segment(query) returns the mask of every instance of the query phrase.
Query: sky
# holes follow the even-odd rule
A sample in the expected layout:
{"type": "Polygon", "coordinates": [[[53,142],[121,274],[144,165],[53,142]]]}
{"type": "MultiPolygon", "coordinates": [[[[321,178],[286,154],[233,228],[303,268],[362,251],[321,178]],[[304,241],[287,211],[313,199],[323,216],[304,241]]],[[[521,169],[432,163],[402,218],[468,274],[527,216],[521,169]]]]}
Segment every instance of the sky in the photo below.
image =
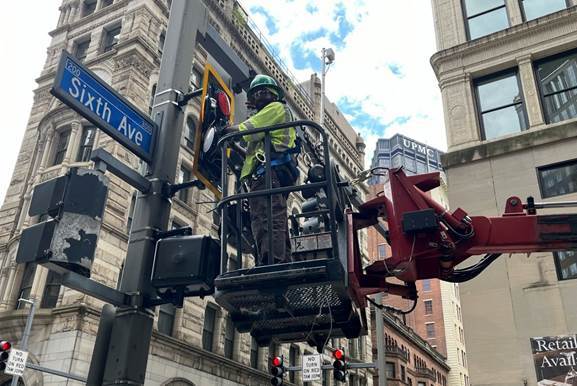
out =
{"type": "MultiPolygon", "coordinates": [[[[321,73],[321,49],[331,47],[335,52],[335,62],[330,66],[326,78],[326,95],[345,115],[355,130],[363,136],[367,145],[365,164],[369,164],[378,138],[401,133],[441,150],[447,149],[440,92],[428,59],[436,52],[431,0],[239,0],[274,51],[299,81],[308,80],[313,72],[321,73]]],[[[0,96],[0,196],[2,202],[8,187],[32,105],[33,91],[36,87],[35,79],[39,76],[46,58],[46,50],[50,42],[49,32],[56,27],[61,0],[19,0],[3,2],[0,17],[0,48],[5,59],[0,61],[0,83],[4,91],[0,96]]]]}

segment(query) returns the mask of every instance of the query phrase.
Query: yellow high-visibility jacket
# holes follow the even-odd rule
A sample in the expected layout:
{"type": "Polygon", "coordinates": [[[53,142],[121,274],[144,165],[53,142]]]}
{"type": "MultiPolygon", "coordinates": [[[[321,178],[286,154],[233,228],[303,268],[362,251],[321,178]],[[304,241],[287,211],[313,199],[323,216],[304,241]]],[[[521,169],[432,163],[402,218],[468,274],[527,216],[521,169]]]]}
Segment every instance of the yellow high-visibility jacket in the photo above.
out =
{"type": "MultiPolygon", "coordinates": [[[[239,130],[242,131],[285,123],[293,120],[292,114],[289,108],[284,104],[276,101],[270,103],[248,119],[243,122],[239,125],[239,130]]],[[[255,156],[260,153],[264,156],[264,141],[265,133],[262,132],[253,134],[245,135],[242,137],[248,143],[246,156],[241,173],[241,180],[251,176],[259,162],[255,156]]],[[[288,128],[275,130],[270,132],[272,148],[271,151],[280,152],[284,152],[295,147],[296,130],[293,126],[288,128]]]]}

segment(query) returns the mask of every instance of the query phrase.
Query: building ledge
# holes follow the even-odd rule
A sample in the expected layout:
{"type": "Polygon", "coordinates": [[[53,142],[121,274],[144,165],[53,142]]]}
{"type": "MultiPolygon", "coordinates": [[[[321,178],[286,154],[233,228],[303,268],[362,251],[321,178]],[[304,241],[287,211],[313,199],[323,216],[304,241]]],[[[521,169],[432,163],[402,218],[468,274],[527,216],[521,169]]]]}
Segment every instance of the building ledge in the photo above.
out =
{"type": "Polygon", "coordinates": [[[468,144],[456,149],[447,151],[441,158],[442,164],[445,169],[477,161],[508,154],[513,152],[526,150],[533,147],[544,145],[566,140],[572,138],[577,138],[577,119],[575,119],[531,129],[504,137],[479,143],[468,144]]]}

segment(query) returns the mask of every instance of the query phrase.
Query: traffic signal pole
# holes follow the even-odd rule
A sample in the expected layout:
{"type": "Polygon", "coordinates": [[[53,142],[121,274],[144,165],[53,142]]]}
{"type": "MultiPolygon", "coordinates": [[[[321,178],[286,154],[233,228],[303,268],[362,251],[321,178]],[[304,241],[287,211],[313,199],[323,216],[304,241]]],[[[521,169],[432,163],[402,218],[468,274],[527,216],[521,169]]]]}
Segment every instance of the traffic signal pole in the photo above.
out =
{"type": "MultiPolygon", "coordinates": [[[[151,116],[158,126],[159,131],[153,157],[147,177],[151,183],[149,192],[139,194],[137,201],[120,290],[131,296],[131,305],[118,308],[113,321],[103,379],[103,385],[144,385],[154,316],[153,308],[147,306],[147,300],[156,297],[156,293],[150,282],[155,246],[159,233],[166,231],[168,224],[171,206],[171,201],[168,194],[170,184],[174,183],[180,147],[183,121],[183,114],[178,105],[179,98],[188,88],[197,33],[205,31],[208,23],[205,6],[198,0],[174,0],[171,7],[157,90],[151,116]]],[[[96,354],[92,360],[102,360],[96,354]]]]}
{"type": "MultiPolygon", "coordinates": [[[[17,301],[30,304],[30,311],[28,315],[26,323],[21,342],[20,341],[19,349],[23,351],[27,351],[28,347],[28,342],[31,332],[35,311],[35,305],[34,301],[22,298],[17,301]]],[[[17,386],[18,384],[19,376],[15,374],[12,378],[11,386],[17,386]]]]}
{"type": "MultiPolygon", "coordinates": [[[[378,386],[386,386],[387,381],[385,367],[385,353],[386,351],[384,335],[384,325],[382,313],[382,310],[376,307],[375,308],[376,333],[377,341],[377,359],[378,381],[378,386]]],[[[382,306],[383,298],[383,293],[377,293],[374,298],[375,303],[382,306]]]]}

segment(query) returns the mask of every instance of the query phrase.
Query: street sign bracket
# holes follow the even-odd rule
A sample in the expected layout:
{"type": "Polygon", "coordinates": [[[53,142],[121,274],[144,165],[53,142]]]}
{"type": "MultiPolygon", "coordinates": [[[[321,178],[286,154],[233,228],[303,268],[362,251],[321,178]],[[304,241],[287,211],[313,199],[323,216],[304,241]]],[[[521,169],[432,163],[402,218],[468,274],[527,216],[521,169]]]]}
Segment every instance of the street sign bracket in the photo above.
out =
{"type": "Polygon", "coordinates": [[[150,191],[151,185],[150,181],[128,166],[118,160],[105,150],[99,147],[92,152],[91,160],[95,162],[95,168],[104,172],[107,170],[143,193],[146,193],[150,191]]]}

